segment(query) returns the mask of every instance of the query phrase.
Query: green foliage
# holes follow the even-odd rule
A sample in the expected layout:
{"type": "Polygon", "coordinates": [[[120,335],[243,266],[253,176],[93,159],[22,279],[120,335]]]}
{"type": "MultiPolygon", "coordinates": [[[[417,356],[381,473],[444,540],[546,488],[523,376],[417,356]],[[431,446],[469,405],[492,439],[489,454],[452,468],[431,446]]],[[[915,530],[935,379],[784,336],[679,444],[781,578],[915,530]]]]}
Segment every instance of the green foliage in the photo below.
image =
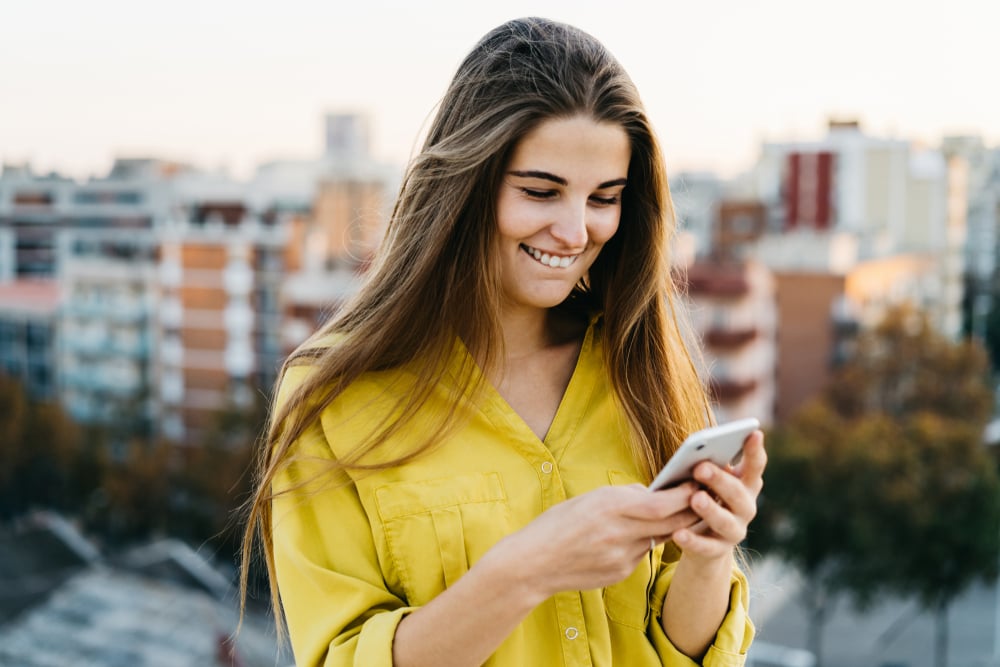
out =
{"type": "Polygon", "coordinates": [[[985,335],[986,339],[985,343],[991,359],[994,370],[1000,371],[1000,294],[993,294],[993,306],[987,316],[985,326],[985,335]]]}
{"type": "Polygon", "coordinates": [[[975,580],[995,577],[1000,529],[1000,485],[995,462],[980,441],[992,404],[985,351],[970,343],[953,343],[936,334],[923,318],[909,309],[891,312],[882,325],[858,339],[855,357],[836,374],[826,393],[770,435],[765,497],[753,539],[754,548],[778,553],[801,570],[810,584],[831,594],[844,593],[862,608],[886,591],[918,596],[928,608],[945,604],[975,580]]]}
{"type": "Polygon", "coordinates": [[[235,562],[240,532],[234,513],[250,490],[249,468],[254,445],[264,423],[266,403],[262,396],[253,406],[231,406],[217,413],[196,442],[173,443],[149,437],[146,426],[124,414],[110,427],[82,427],[72,422],[56,403],[33,402],[16,383],[0,375],[0,519],[9,519],[36,507],[53,508],[79,518],[88,530],[108,543],[122,543],[168,534],[196,544],[209,543],[224,557],[235,562]]]}
{"type": "Polygon", "coordinates": [[[63,510],[74,507],[79,498],[72,493],[71,477],[79,462],[77,453],[82,437],[81,431],[54,402],[33,402],[17,382],[0,375],[0,517],[11,517],[35,506],[45,506],[63,510]]]}

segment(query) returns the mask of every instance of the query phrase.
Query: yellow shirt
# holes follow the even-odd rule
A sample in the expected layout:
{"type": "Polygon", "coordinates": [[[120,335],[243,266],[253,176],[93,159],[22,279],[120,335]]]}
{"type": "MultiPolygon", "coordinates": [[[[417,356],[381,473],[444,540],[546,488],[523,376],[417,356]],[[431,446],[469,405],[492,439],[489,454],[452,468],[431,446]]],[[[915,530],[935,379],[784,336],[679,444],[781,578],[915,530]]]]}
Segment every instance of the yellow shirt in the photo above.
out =
{"type": "MultiPolygon", "coordinates": [[[[273,503],[273,532],[277,579],[293,649],[299,665],[392,666],[392,638],[402,616],[428,602],[457,580],[497,542],[557,503],[607,484],[628,484],[644,481],[625,448],[626,426],[615,404],[603,362],[598,325],[587,331],[576,368],[543,443],[491,386],[467,419],[438,447],[404,466],[352,478],[346,485],[321,476],[323,461],[345,456],[380,424],[411,376],[402,370],[366,374],[339,396],[297,443],[297,461],[275,483],[276,491],[309,479],[325,479],[305,486],[304,492],[281,495],[273,503]]],[[[680,552],[670,543],[657,548],[626,580],[604,589],[560,592],[530,613],[485,664],[500,667],[695,665],[673,647],[660,626],[660,611],[680,552]]],[[[747,587],[743,574],[733,570],[729,612],[702,664],[724,667],[743,665],[754,631],[747,614],[747,587]]],[[[442,383],[418,416],[387,443],[389,454],[399,454],[418,442],[429,417],[445,409],[455,389],[442,383]]],[[[310,371],[307,367],[290,368],[278,392],[283,401],[310,371]]],[[[455,363],[468,353],[458,344],[455,363]]]]}

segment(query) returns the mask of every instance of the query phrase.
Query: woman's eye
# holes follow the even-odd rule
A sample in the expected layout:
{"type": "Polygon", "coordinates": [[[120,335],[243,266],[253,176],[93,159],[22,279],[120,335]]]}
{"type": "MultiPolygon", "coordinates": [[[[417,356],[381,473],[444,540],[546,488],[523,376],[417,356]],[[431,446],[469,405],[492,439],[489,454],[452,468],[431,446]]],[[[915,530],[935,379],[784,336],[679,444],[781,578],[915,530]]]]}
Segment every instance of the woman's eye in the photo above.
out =
{"type": "Polygon", "coordinates": [[[597,204],[604,206],[609,206],[613,205],[618,204],[620,200],[619,196],[604,197],[592,196],[591,200],[597,204]]]}
{"type": "Polygon", "coordinates": [[[549,199],[555,196],[555,191],[549,190],[538,190],[527,188],[522,188],[523,193],[532,198],[539,199],[549,199]]]}

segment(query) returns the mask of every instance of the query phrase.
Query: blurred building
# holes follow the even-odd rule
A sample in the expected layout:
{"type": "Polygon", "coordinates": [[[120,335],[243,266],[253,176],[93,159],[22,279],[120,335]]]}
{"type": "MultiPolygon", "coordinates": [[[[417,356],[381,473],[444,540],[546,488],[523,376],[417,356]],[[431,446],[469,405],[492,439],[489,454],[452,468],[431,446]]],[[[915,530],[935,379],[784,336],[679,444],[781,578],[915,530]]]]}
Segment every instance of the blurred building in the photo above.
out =
{"type": "Polygon", "coordinates": [[[80,183],[69,182],[58,207],[59,223],[54,235],[54,276],[60,287],[59,349],[56,359],[59,381],[59,394],[65,408],[78,422],[111,424],[122,440],[134,435],[152,435],[156,430],[157,405],[152,379],[152,321],[157,305],[155,295],[158,231],[170,215],[177,178],[195,172],[191,167],[170,161],[144,158],[124,158],[116,160],[107,175],[80,183]]]}
{"type": "Polygon", "coordinates": [[[326,119],[326,149],[308,214],[298,217],[289,224],[291,238],[286,246],[287,275],[282,287],[281,300],[283,319],[281,340],[284,352],[290,353],[321,325],[355,293],[360,284],[359,276],[366,270],[384,233],[389,209],[398,185],[398,172],[376,160],[371,154],[368,118],[357,114],[327,114],[326,119]]]}
{"type": "Polygon", "coordinates": [[[756,417],[766,426],[773,421],[776,389],[775,377],[777,321],[774,278],[770,270],[760,262],[747,258],[749,247],[763,234],[767,215],[766,207],[758,201],[720,200],[714,207],[716,218],[708,227],[711,231],[710,251],[693,262],[683,274],[693,327],[700,338],[704,367],[702,372],[715,403],[716,418],[721,422],[744,417],[756,417]]]}
{"type": "Polygon", "coordinates": [[[399,177],[397,169],[375,160],[370,151],[370,119],[362,114],[330,114],[324,118],[326,137],[322,151],[316,158],[275,161],[262,165],[248,182],[238,181],[223,173],[201,171],[179,163],[151,158],[118,158],[107,175],[80,182],[5,164],[0,176],[0,343],[0,364],[40,395],[58,395],[76,420],[114,424],[130,433],[158,434],[193,443],[214,412],[246,405],[273,386],[282,358],[353,294],[384,231],[386,211],[399,177]],[[26,280],[49,280],[48,296],[28,303],[21,295],[38,292],[26,280]]]}
{"type": "Polygon", "coordinates": [[[777,323],[774,280],[769,270],[757,261],[725,261],[717,259],[707,259],[696,262],[687,271],[688,293],[691,303],[692,323],[700,336],[710,392],[715,402],[716,418],[721,422],[744,417],[756,417],[765,425],[772,423],[775,404],[776,327],[777,323]]]}
{"type": "Polygon", "coordinates": [[[905,255],[914,258],[908,286],[902,273],[894,276],[895,289],[871,295],[851,294],[853,311],[868,322],[879,319],[886,305],[907,299],[928,312],[938,330],[953,338],[960,335],[964,268],[966,173],[961,161],[948,161],[940,151],[916,151],[908,141],[870,137],[862,132],[856,122],[832,122],[827,137],[817,142],[765,143],[753,176],[761,198],[781,223],[781,232],[767,235],[758,246],[758,257],[777,271],[843,273],[861,263],[905,255]]]}
{"type": "Polygon", "coordinates": [[[154,372],[157,378],[161,426],[166,437],[183,442],[206,428],[214,414],[227,408],[247,408],[252,404],[256,390],[267,390],[273,385],[281,359],[279,293],[283,275],[284,240],[282,230],[251,214],[243,204],[201,201],[195,208],[194,215],[164,230],[161,236],[158,289],[159,317],[154,326],[157,351],[154,372]]]}
{"type": "Polygon", "coordinates": [[[156,412],[151,382],[151,358],[152,340],[150,327],[156,308],[155,292],[157,241],[152,229],[65,229],[59,236],[57,250],[60,268],[58,281],[62,303],[58,362],[61,398],[67,410],[77,421],[113,423],[137,434],[149,435],[153,431],[156,412]]]}
{"type": "Polygon", "coordinates": [[[670,189],[678,230],[693,239],[693,256],[703,257],[712,251],[719,212],[719,204],[726,196],[726,184],[718,175],[708,172],[682,172],[670,177],[670,189]]]}
{"type": "Polygon", "coordinates": [[[907,141],[866,136],[856,122],[831,122],[827,136],[819,141],[764,143],[758,163],[745,178],[767,210],[763,234],[753,246],[752,255],[773,271],[777,298],[777,346],[775,416],[779,421],[791,415],[802,403],[817,395],[838,363],[848,356],[855,333],[880,321],[887,308],[906,302],[925,311],[940,332],[955,339],[961,334],[968,175],[964,162],[937,151],[915,149],[907,141]]]}
{"type": "Polygon", "coordinates": [[[73,183],[67,179],[55,175],[37,176],[26,166],[5,165],[0,173],[0,281],[52,278],[55,273],[55,235],[64,223],[65,212],[72,204],[73,183]]]}
{"type": "Polygon", "coordinates": [[[991,311],[1000,306],[1000,273],[998,263],[1000,256],[1000,149],[986,147],[979,136],[955,136],[944,138],[941,150],[952,160],[961,159],[968,169],[967,240],[965,247],[965,317],[967,330],[981,339],[986,337],[986,321],[991,311]]]}
{"type": "Polygon", "coordinates": [[[28,393],[36,399],[50,399],[56,396],[56,370],[57,336],[60,298],[58,285],[52,280],[35,280],[19,279],[0,283],[0,372],[19,381],[28,393]]]}

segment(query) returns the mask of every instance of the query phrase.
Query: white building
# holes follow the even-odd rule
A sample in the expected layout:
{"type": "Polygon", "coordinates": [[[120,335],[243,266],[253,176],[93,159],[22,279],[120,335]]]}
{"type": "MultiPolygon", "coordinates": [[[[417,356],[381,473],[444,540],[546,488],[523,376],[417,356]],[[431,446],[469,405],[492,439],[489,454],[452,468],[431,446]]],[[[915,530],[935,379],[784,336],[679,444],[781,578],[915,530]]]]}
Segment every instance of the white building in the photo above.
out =
{"type": "Polygon", "coordinates": [[[140,432],[151,432],[155,413],[155,402],[150,383],[151,337],[150,325],[156,306],[154,286],[157,242],[152,229],[66,229],[59,233],[57,247],[61,308],[58,362],[62,402],[73,417],[84,422],[114,422],[140,432]]]}
{"type": "Polygon", "coordinates": [[[965,249],[966,288],[969,292],[967,307],[972,332],[981,338],[985,337],[985,324],[987,316],[994,307],[1000,288],[998,277],[998,258],[1000,254],[1000,149],[987,149],[980,137],[972,136],[945,137],[942,143],[942,151],[951,158],[960,158],[966,163],[968,171],[967,238],[965,249]]]}
{"type": "Polygon", "coordinates": [[[813,142],[766,143],[751,176],[759,197],[782,223],[781,232],[768,235],[758,246],[758,258],[777,271],[817,271],[844,274],[859,264],[906,256],[914,259],[907,265],[918,271],[914,275],[893,274],[894,285],[853,305],[860,312],[878,313],[901,295],[928,310],[937,328],[950,337],[957,337],[961,330],[962,277],[964,272],[966,173],[961,160],[947,160],[941,151],[915,150],[908,141],[871,137],[861,132],[856,123],[832,123],[827,137],[813,142]]]}

